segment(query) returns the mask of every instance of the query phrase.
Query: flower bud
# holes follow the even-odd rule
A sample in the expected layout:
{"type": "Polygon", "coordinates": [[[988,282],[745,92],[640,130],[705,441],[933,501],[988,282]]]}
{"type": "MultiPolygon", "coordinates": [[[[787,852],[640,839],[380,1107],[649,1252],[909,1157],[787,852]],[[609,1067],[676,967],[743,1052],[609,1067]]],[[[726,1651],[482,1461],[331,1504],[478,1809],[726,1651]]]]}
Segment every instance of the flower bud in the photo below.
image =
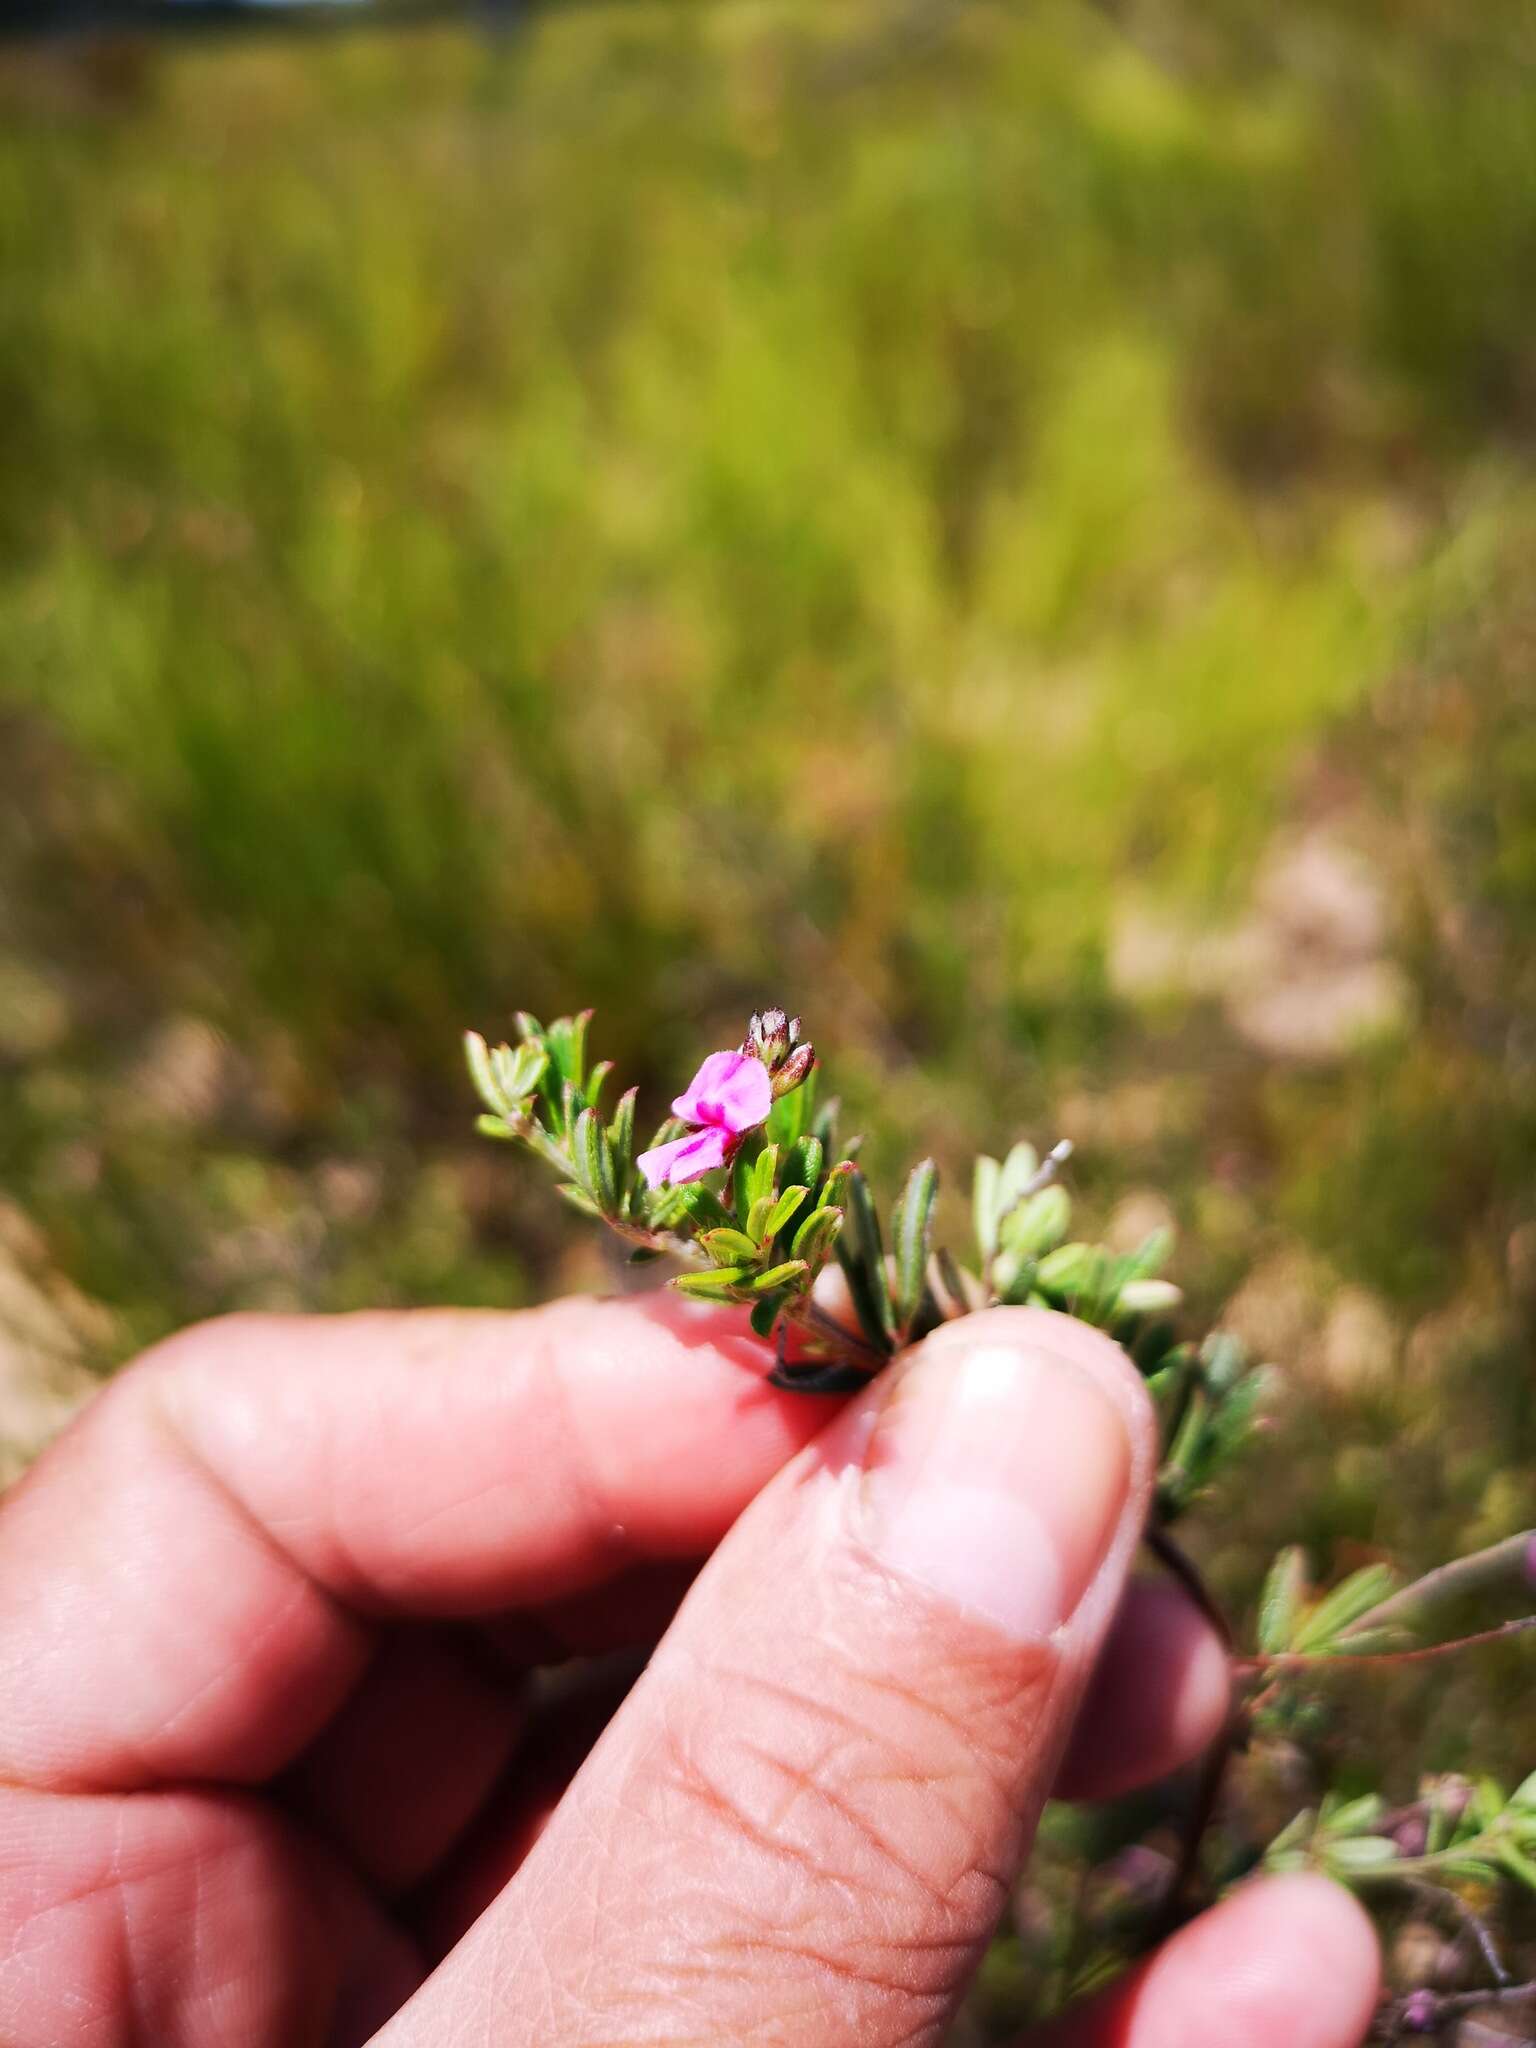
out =
{"type": "Polygon", "coordinates": [[[1458,1773],[1449,1773],[1424,1779],[1420,1787],[1420,1799],[1444,1821],[1454,1827],[1465,1815],[1473,1799],[1475,1788],[1470,1779],[1458,1773]]]}
{"type": "Polygon", "coordinates": [[[1412,1814],[1399,1821],[1390,1831],[1390,1837],[1395,1843],[1400,1854],[1411,1859],[1419,1857],[1425,1853],[1428,1842],[1428,1821],[1422,1814],[1412,1814]]]}
{"type": "Polygon", "coordinates": [[[1403,2031],[1422,2035],[1436,2032],[1438,2024],[1438,2000],[1432,1991],[1422,1988],[1412,1992],[1404,2001],[1400,2013],[1400,2023],[1403,2031]]]}
{"type": "Polygon", "coordinates": [[[772,1075],[772,1090],[775,1098],[790,1093],[804,1082],[815,1063],[814,1047],[808,1042],[795,1048],[772,1075]]]}

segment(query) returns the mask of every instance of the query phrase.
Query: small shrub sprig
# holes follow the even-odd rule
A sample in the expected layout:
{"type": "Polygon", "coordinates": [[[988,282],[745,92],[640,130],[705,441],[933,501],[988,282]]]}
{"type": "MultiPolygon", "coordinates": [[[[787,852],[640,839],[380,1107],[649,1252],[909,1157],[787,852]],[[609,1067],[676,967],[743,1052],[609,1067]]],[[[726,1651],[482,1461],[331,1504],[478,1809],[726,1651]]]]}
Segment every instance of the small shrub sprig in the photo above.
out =
{"type": "Polygon", "coordinates": [[[1081,1966],[1054,1974],[1057,1992],[1068,1995],[1103,1972],[1112,1948],[1133,1955],[1246,1870],[1319,1868],[1375,1903],[1390,1893],[1450,1916],[1477,1985],[1396,1985],[1377,2019],[1382,2041],[1431,2033],[1480,2002],[1536,2009],[1536,1982],[1515,1982],[1488,1920],[1489,1899],[1504,1885],[1536,1894],[1536,1773],[1510,1795],[1490,1780],[1428,1779],[1407,1807],[1326,1788],[1268,1839],[1245,1839],[1220,1807],[1233,1758],[1299,1748],[1331,1711],[1315,1682],[1328,1669],[1414,1663],[1536,1627],[1526,1612],[1459,1635],[1446,1629],[1474,1601],[1528,1599],[1536,1580],[1536,1532],[1526,1532],[1404,1584],[1387,1564],[1369,1564],[1329,1590],[1313,1588],[1301,1549],[1283,1550],[1268,1573],[1246,1655],[1197,1566],[1171,1534],[1256,1431],[1269,1375],[1230,1333],[1181,1334],[1182,1292],[1163,1275],[1172,1239],[1159,1231],[1128,1255],[1071,1236],[1072,1201],[1060,1178],[1070,1144],[1040,1154],[1026,1142],[974,1163],[970,1247],[962,1258],[934,1239],[939,1170],[930,1158],[913,1167],[885,1221],[833,1098],[818,1102],[818,1060],[799,1020],[771,1007],[753,1015],[739,1048],[709,1054],[646,1148],[637,1148],[636,1088],[603,1107],[611,1063],[587,1064],[588,1011],[547,1025],[521,1012],[515,1047],[466,1034],[468,1068],[484,1107],[477,1128],[488,1137],[524,1145],[556,1173],[562,1198],[619,1235],[634,1262],[672,1260],[671,1286],[694,1298],[747,1307],[753,1330],[774,1344],[773,1383],[796,1391],[842,1395],[866,1385],[899,1350],[946,1322],[996,1304],[1035,1304],[1073,1315],[1116,1338],[1143,1375],[1160,1421],[1161,1456],[1146,1545],[1206,1613],[1233,1651],[1235,1711],[1178,1819],[1181,1837],[1166,1883],[1137,1926],[1118,1921],[1097,1948],[1075,1928],[1063,1942],[1081,1966]]]}

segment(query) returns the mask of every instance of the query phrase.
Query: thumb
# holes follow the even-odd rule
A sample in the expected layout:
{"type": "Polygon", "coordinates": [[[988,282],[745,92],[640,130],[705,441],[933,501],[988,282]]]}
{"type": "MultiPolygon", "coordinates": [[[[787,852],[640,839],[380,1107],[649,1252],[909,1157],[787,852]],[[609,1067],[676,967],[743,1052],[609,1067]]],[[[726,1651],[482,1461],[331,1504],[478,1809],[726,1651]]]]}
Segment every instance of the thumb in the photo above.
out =
{"type": "Polygon", "coordinates": [[[1025,1852],[1144,1520],[1155,1457],[1150,1410],[1139,1379],[1112,1341],[1061,1315],[1008,1308],[974,1315],[931,1336],[780,1473],[733,1528],[520,1874],[383,2037],[395,2046],[496,2041],[842,2044],[936,2043],[985,1946],[1025,1852]]]}

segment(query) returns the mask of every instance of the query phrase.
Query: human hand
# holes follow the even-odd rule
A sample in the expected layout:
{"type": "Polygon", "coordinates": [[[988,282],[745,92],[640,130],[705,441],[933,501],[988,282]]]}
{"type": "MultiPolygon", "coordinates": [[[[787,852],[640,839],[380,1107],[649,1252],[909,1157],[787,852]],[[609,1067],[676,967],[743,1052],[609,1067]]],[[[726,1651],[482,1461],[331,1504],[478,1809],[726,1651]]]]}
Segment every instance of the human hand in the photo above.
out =
{"type": "MultiPolygon", "coordinates": [[[[0,2033],[10,2048],[298,2048],[727,2043],[876,2048],[938,2043],[1005,1902],[1047,1792],[1099,1795],[1160,1775],[1206,1743],[1226,1708],[1225,1661],[1209,1630],[1168,1586],[1126,1585],[1151,1483],[1153,1434],[1140,1382],[1106,1337],[1042,1310],[990,1310],[941,1331],[843,1410],[766,1385],[763,1349],[735,1318],[658,1298],[529,1312],[232,1319],[184,1333],[119,1377],[0,1507],[0,2033]],[[540,1666],[661,1641],[575,1776],[612,1700],[530,1681],[540,1666]]],[[[1376,1996],[1375,1943],[1359,1907],[1321,1879],[1296,1876],[1244,1888],[1085,2011],[1029,2037],[1042,2048],[1355,2048],[1376,1996]]]]}

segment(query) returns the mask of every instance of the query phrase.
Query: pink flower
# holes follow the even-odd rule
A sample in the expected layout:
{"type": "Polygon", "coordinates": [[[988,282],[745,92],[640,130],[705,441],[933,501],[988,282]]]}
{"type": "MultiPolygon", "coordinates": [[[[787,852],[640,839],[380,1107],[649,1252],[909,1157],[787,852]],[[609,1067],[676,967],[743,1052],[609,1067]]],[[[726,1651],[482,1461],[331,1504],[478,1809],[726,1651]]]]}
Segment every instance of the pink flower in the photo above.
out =
{"type": "Polygon", "coordinates": [[[698,1128],[684,1136],[639,1154],[638,1164],[650,1188],[689,1182],[727,1163],[743,1136],[766,1121],[772,1102],[772,1080],[762,1061],[733,1050],[708,1055],[686,1091],[672,1102],[673,1114],[698,1128]]]}

